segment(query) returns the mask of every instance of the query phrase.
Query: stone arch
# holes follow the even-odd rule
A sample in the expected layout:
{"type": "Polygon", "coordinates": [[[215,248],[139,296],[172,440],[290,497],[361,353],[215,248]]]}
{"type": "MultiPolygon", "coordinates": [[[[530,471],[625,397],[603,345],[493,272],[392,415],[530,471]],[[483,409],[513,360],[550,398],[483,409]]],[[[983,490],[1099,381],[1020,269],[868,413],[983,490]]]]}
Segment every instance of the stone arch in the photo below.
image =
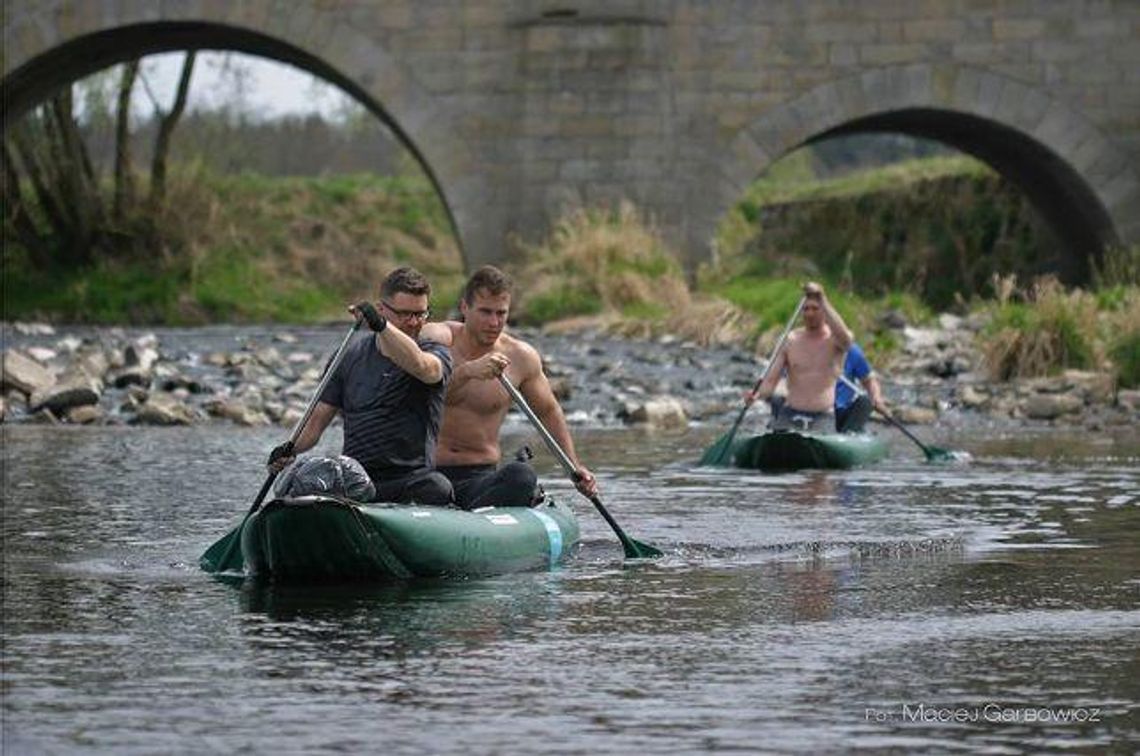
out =
{"type": "Polygon", "coordinates": [[[938,140],[985,161],[1022,190],[1064,243],[1072,262],[1068,274],[1078,279],[1088,274],[1087,261],[1098,258],[1106,246],[1140,237],[1140,181],[1125,155],[1088,120],[1065,103],[1019,81],[987,71],[951,64],[917,64],[866,71],[856,76],[823,84],[769,111],[736,135],[720,166],[722,214],[763,168],[798,147],[836,135],[866,132],[895,132],[938,140]]]}
{"type": "Polygon", "coordinates": [[[245,4],[227,3],[217,6],[224,17],[210,21],[157,19],[155,9],[133,6],[115,18],[92,19],[85,25],[75,21],[64,39],[59,26],[25,19],[4,31],[9,44],[0,94],[5,104],[4,128],[59,87],[134,56],[188,49],[230,50],[273,59],[299,67],[345,90],[385,123],[416,159],[442,200],[465,264],[472,264],[466,242],[479,222],[473,206],[482,191],[465,168],[471,161],[464,144],[445,128],[450,119],[433,103],[403,66],[372,40],[340,22],[321,18],[319,12],[298,8],[306,23],[272,9],[273,2],[254,2],[245,4]]]}

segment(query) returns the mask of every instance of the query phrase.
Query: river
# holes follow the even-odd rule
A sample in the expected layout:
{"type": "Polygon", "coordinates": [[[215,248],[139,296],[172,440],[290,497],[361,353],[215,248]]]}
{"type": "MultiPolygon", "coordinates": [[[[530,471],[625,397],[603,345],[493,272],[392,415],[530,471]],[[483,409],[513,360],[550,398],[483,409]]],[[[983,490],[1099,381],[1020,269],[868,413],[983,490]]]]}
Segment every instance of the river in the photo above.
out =
{"type": "Polygon", "coordinates": [[[626,565],[614,535],[586,500],[577,498],[534,436],[512,419],[505,449],[530,442],[548,490],[575,502],[585,540],[579,552],[554,571],[478,579],[363,586],[232,585],[207,577],[195,564],[200,553],[241,518],[263,479],[262,460],[284,431],[213,424],[184,428],[3,425],[3,753],[699,753],[721,750],[799,752],[865,750],[1006,752],[1060,750],[1133,752],[1140,736],[1140,430],[1125,428],[1114,436],[1071,430],[968,431],[931,440],[972,453],[969,464],[931,465],[911,442],[890,429],[892,456],[873,467],[846,472],[774,475],[694,468],[693,460],[725,427],[712,423],[675,433],[603,428],[576,431],[581,452],[598,473],[606,505],[629,534],[666,552],[660,561],[626,565]]]}

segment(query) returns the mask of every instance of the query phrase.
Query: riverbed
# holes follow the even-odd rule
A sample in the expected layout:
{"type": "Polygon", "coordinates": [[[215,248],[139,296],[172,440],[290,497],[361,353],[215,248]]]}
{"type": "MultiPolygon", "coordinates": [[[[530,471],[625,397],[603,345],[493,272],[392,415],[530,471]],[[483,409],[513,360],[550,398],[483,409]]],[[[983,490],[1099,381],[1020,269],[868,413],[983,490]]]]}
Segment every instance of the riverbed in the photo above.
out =
{"type": "MultiPolygon", "coordinates": [[[[605,521],[563,479],[535,436],[513,416],[505,430],[505,451],[529,443],[547,490],[575,504],[585,542],[563,566],[550,571],[488,578],[345,586],[231,585],[211,578],[196,567],[201,552],[242,518],[264,478],[263,458],[284,434],[281,428],[3,425],[3,753],[385,752],[390,753],[698,753],[725,750],[813,753],[849,749],[916,751],[1130,751],[1140,738],[1140,435],[1134,427],[1094,435],[1080,429],[920,428],[931,442],[971,453],[969,463],[931,465],[908,439],[883,427],[893,449],[884,463],[850,471],[775,475],[699,468],[693,463],[728,424],[717,420],[674,431],[592,427],[575,429],[580,451],[599,476],[603,501],[628,534],[664,550],[661,560],[630,565],[605,521]]],[[[322,446],[335,451],[339,434],[333,431],[322,446]]]]}

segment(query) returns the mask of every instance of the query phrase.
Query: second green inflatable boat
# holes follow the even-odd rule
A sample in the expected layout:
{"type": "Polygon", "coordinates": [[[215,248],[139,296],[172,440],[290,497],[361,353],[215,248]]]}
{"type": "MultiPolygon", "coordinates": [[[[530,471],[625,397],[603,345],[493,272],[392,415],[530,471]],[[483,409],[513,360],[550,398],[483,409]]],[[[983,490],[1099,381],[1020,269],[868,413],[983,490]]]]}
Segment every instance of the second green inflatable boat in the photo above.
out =
{"type": "Polygon", "coordinates": [[[888,455],[889,447],[884,440],[872,434],[845,434],[835,433],[825,434],[803,433],[795,431],[773,431],[740,440],[733,446],[732,455],[734,466],[767,471],[783,471],[812,468],[821,469],[846,469],[879,461],[888,455]]]}
{"type": "Polygon", "coordinates": [[[341,580],[484,575],[548,568],[562,561],[579,541],[578,521],[569,507],[550,498],[536,507],[488,508],[470,512],[456,509],[405,504],[365,504],[328,496],[307,496],[269,501],[203,554],[199,565],[207,572],[237,576],[295,580],[341,580]]]}

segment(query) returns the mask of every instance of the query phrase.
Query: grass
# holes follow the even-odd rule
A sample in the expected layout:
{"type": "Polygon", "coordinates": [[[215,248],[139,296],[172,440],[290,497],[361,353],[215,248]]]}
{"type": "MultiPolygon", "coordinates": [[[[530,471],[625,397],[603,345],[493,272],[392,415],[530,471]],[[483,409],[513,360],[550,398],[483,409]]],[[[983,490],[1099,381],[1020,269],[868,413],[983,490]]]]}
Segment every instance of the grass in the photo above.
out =
{"type": "Polygon", "coordinates": [[[376,296],[379,283],[390,269],[402,264],[414,265],[427,275],[438,293],[457,289],[463,278],[462,262],[443,206],[426,177],[354,175],[313,178],[276,178],[253,174],[219,175],[190,162],[179,165],[169,178],[169,205],[159,225],[164,235],[156,250],[124,259],[103,259],[82,270],[39,270],[28,264],[17,244],[4,243],[4,317],[78,322],[191,324],[221,321],[309,322],[342,317],[345,302],[376,296]]]}
{"type": "Polygon", "coordinates": [[[1003,380],[1050,375],[1067,368],[1084,369],[1096,367],[1102,360],[1098,352],[1098,313],[1095,297],[1078,289],[1067,292],[1053,277],[1044,277],[1037,280],[1023,295],[1024,301],[1000,301],[994,306],[992,320],[980,336],[983,357],[992,379],[1003,380]]]}

